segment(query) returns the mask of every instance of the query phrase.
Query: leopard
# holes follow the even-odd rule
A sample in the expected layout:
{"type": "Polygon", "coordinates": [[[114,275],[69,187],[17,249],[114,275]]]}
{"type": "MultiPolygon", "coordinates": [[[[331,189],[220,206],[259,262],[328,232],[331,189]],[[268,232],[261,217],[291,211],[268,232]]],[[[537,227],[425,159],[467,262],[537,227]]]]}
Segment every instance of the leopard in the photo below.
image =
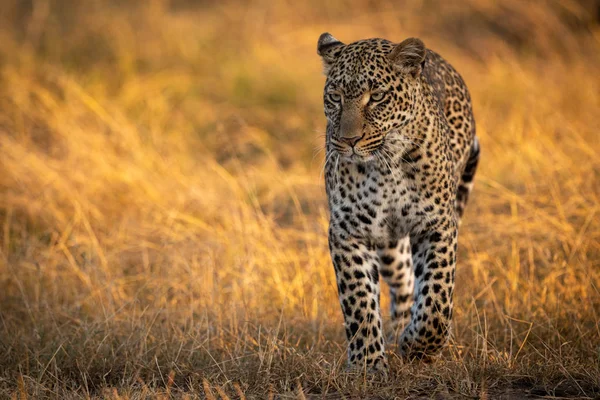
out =
{"type": "Polygon", "coordinates": [[[326,31],[318,39],[317,52],[322,61],[325,78],[323,101],[326,120],[324,175],[329,212],[328,241],[346,333],[348,367],[388,374],[387,342],[392,342],[402,359],[434,359],[448,343],[451,331],[459,227],[471,191],[480,156],[480,151],[470,94],[462,77],[451,65],[417,38],[409,38],[398,43],[379,38],[365,39],[345,45],[326,31]],[[392,329],[396,334],[385,338],[380,305],[380,278],[388,284],[390,296],[392,329]]]}

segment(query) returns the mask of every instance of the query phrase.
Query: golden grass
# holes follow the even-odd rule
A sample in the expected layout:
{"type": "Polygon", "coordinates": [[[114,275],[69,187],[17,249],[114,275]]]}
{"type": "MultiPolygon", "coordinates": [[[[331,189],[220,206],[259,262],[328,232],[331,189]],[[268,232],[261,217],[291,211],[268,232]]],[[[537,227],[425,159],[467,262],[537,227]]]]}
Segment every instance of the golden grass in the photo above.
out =
{"type": "Polygon", "coordinates": [[[365,398],[472,397],[530,394],[595,398],[600,395],[600,155],[600,32],[587,3],[468,0],[461,2],[387,2],[358,6],[350,2],[199,3],[184,0],[128,2],[106,1],[4,0],[0,10],[0,397],[22,398],[280,398],[365,398]],[[462,73],[471,90],[482,148],[482,161],[460,236],[454,340],[434,364],[406,363],[390,351],[391,379],[385,382],[345,372],[344,332],[326,243],[327,211],[321,173],[324,119],[321,108],[322,67],[315,53],[317,35],[327,30],[346,42],[377,36],[398,40],[415,35],[446,57],[462,73]]]}

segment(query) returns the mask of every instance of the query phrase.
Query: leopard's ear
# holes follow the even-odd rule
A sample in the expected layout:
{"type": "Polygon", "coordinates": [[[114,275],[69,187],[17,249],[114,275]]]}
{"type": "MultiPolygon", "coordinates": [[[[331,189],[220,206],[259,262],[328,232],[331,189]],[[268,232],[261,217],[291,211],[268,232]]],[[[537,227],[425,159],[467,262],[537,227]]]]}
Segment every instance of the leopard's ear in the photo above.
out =
{"type": "Polygon", "coordinates": [[[422,70],[422,65],[425,59],[426,53],[426,49],[424,44],[419,38],[409,38],[400,43],[395,46],[388,56],[388,58],[397,68],[403,72],[409,73],[414,77],[418,76],[422,70]]]}
{"type": "Polygon", "coordinates": [[[338,57],[345,46],[344,44],[335,38],[330,34],[330,33],[326,32],[320,35],[317,46],[317,52],[321,57],[323,62],[324,68],[324,74],[327,75],[332,66],[335,62],[338,57]]]}

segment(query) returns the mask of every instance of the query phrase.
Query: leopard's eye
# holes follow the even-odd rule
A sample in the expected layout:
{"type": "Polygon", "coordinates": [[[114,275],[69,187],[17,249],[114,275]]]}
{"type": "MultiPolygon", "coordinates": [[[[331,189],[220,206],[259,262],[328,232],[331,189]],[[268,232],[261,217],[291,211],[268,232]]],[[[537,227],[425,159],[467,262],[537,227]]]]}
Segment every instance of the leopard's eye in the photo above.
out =
{"type": "Polygon", "coordinates": [[[335,103],[340,103],[342,98],[340,94],[339,93],[335,93],[331,92],[333,93],[328,93],[328,96],[329,100],[335,103]]]}
{"type": "Polygon", "coordinates": [[[383,92],[375,92],[370,95],[370,102],[377,102],[381,101],[385,97],[385,93],[383,92]]]}

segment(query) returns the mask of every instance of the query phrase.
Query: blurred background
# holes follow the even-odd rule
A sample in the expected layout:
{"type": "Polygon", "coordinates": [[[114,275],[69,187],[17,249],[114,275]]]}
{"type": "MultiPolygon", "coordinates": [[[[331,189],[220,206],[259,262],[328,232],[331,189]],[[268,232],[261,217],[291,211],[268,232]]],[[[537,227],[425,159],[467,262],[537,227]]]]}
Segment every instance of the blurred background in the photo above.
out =
{"type": "Polygon", "coordinates": [[[354,396],[368,399],[433,395],[478,397],[515,391],[546,396],[598,396],[600,392],[600,78],[600,2],[592,0],[324,1],[60,0],[2,0],[0,12],[0,397],[117,398],[173,397],[238,398],[354,396]],[[375,382],[345,372],[345,339],[326,237],[328,217],[322,175],[325,122],[322,109],[322,64],[316,53],[317,37],[326,30],[345,43],[374,36],[399,41],[415,35],[448,60],[462,74],[471,92],[482,154],[475,190],[460,229],[454,337],[441,359],[431,365],[404,362],[391,350],[391,381],[375,382]]]}

